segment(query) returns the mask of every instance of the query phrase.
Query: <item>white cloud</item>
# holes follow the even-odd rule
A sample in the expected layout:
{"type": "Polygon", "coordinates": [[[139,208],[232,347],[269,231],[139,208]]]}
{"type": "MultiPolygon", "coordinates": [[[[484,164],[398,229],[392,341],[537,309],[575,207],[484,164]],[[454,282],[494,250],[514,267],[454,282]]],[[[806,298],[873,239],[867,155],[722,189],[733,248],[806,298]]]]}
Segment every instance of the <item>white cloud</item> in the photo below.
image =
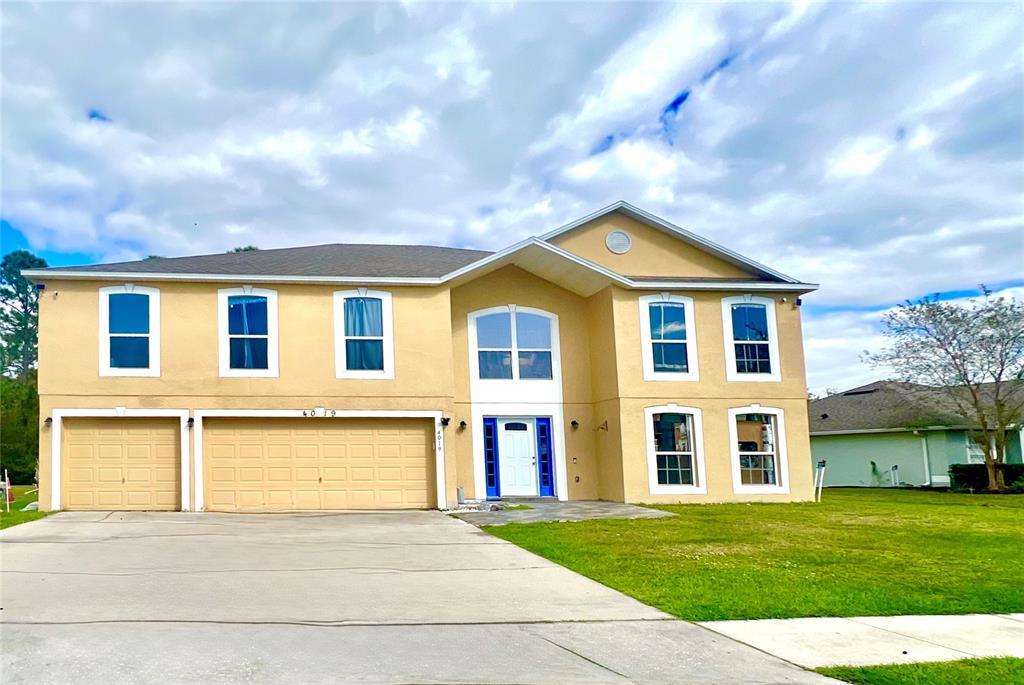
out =
{"type": "Polygon", "coordinates": [[[860,176],[868,176],[874,173],[896,147],[893,143],[878,136],[866,136],[854,140],[843,145],[827,162],[827,173],[830,178],[842,180],[860,176]]]}
{"type": "Polygon", "coordinates": [[[823,285],[807,301],[808,364],[815,384],[849,385],[836,376],[859,374],[850,351],[872,337],[868,314],[905,298],[1019,279],[1024,271],[1024,151],[1022,14],[1006,4],[804,3],[780,4],[529,3],[370,5],[336,4],[9,4],[4,7],[0,212],[36,249],[86,253],[97,260],[222,251],[243,243],[269,247],[327,242],[389,241],[497,248],[551,228],[622,198],[794,276],[823,285]]]}

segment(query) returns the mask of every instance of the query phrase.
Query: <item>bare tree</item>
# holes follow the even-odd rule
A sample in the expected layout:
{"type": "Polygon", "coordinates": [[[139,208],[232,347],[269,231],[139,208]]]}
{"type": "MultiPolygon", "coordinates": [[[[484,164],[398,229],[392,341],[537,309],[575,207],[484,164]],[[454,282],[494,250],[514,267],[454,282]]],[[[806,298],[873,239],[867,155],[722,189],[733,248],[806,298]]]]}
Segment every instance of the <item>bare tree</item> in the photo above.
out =
{"type": "Polygon", "coordinates": [[[866,360],[876,366],[892,369],[899,381],[927,387],[919,389],[933,396],[943,396],[957,412],[977,428],[970,435],[983,451],[989,479],[988,489],[996,492],[1005,488],[1001,466],[1005,461],[1007,444],[1012,428],[1020,428],[1024,411],[1024,302],[994,295],[982,285],[981,296],[962,304],[941,301],[935,296],[904,304],[889,312],[883,318],[883,332],[889,342],[886,349],[876,354],[865,354],[866,360]]]}

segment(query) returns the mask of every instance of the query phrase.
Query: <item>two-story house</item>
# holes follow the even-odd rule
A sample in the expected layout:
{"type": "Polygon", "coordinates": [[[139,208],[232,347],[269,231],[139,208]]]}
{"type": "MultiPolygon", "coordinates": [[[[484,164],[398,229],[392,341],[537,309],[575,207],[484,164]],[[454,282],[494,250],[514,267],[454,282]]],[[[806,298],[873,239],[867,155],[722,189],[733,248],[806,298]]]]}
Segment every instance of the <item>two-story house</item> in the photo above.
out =
{"type": "Polygon", "coordinates": [[[46,509],[143,509],[239,511],[449,507],[464,499],[540,497],[646,502],[788,501],[810,499],[812,477],[799,297],[814,288],[627,204],[618,203],[567,225],[493,253],[438,247],[382,245],[328,245],[27,271],[39,285],[40,503],[46,509]]]}

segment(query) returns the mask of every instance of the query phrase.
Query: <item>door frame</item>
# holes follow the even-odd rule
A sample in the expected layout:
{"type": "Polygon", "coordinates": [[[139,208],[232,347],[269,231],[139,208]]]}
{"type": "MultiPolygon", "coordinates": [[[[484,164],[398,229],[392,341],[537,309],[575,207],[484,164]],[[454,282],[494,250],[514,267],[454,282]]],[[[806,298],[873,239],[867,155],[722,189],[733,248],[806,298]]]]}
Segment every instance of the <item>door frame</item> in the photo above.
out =
{"type": "Polygon", "coordinates": [[[479,440],[484,451],[482,469],[484,474],[483,495],[476,498],[482,500],[494,497],[500,499],[506,497],[556,497],[564,501],[566,497],[558,497],[561,491],[558,481],[559,468],[552,453],[555,449],[555,417],[548,415],[487,415],[482,416],[478,426],[479,440]],[[532,495],[507,495],[502,491],[501,468],[500,426],[502,422],[515,422],[518,421],[529,422],[532,426],[532,434],[531,445],[534,451],[534,469],[536,492],[532,495]],[[486,481],[486,430],[489,423],[493,426],[496,467],[495,476],[496,493],[492,494],[488,489],[486,481]],[[550,468],[550,490],[546,495],[541,471],[543,466],[540,448],[540,429],[542,422],[546,427],[547,450],[550,468]]]}
{"type": "Polygon", "coordinates": [[[496,474],[497,491],[503,494],[501,468],[504,460],[500,458],[502,451],[501,437],[503,433],[503,424],[514,423],[521,423],[527,425],[530,438],[529,443],[533,455],[532,472],[533,492],[525,495],[506,495],[510,497],[539,497],[541,485],[540,470],[540,456],[538,446],[537,417],[527,416],[494,416],[496,417],[485,417],[485,421],[489,418],[494,418],[496,428],[495,445],[498,454],[496,474]]]}
{"type": "Polygon", "coordinates": [[[195,511],[204,511],[203,452],[203,418],[231,417],[241,418],[406,418],[433,419],[434,425],[435,467],[437,509],[446,509],[444,440],[442,419],[444,413],[439,410],[349,410],[316,407],[308,409],[198,409],[193,412],[195,423],[194,429],[195,447],[194,469],[195,479],[195,511]]]}
{"type": "Polygon", "coordinates": [[[180,446],[180,511],[190,511],[189,428],[188,421],[190,412],[186,409],[141,409],[122,407],[116,407],[107,409],[71,408],[53,409],[50,414],[51,420],[51,478],[51,511],[61,511],[62,428],[64,419],[80,417],[89,418],[178,418],[180,426],[179,442],[180,446]]]}

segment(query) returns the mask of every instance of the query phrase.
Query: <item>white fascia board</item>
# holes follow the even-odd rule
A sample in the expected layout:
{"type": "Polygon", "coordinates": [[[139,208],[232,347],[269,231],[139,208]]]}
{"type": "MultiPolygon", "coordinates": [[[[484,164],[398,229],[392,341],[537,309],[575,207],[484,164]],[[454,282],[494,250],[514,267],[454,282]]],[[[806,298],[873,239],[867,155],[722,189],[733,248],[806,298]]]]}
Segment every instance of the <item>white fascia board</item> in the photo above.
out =
{"type": "Polygon", "coordinates": [[[329,277],[325,276],[228,274],[186,273],[158,273],[101,271],[26,270],[21,273],[27,278],[38,280],[60,279],[65,280],[110,280],[134,282],[147,280],[201,282],[277,283],[316,284],[344,284],[348,285],[371,284],[404,285],[428,286],[441,284],[443,279],[434,277],[329,277]]]}
{"type": "Polygon", "coordinates": [[[548,240],[612,212],[621,211],[641,222],[673,235],[685,241],[703,248],[736,264],[748,267],[783,280],[791,284],[800,284],[799,280],[781,273],[714,242],[680,227],[623,201],[618,202],[598,210],[584,217],[562,226],[540,236],[541,240],[548,240]]]}
{"type": "Polygon", "coordinates": [[[902,427],[867,429],[858,429],[827,431],[811,431],[809,436],[829,436],[890,433],[932,431],[959,430],[973,430],[969,427],[965,426],[926,426],[914,428],[902,427]]]}
{"type": "Polygon", "coordinates": [[[645,281],[639,282],[630,280],[631,288],[643,290],[709,290],[770,291],[808,293],[818,289],[819,284],[790,282],[760,282],[738,281],[731,282],[697,281],[688,282],[668,281],[645,281]]]}

